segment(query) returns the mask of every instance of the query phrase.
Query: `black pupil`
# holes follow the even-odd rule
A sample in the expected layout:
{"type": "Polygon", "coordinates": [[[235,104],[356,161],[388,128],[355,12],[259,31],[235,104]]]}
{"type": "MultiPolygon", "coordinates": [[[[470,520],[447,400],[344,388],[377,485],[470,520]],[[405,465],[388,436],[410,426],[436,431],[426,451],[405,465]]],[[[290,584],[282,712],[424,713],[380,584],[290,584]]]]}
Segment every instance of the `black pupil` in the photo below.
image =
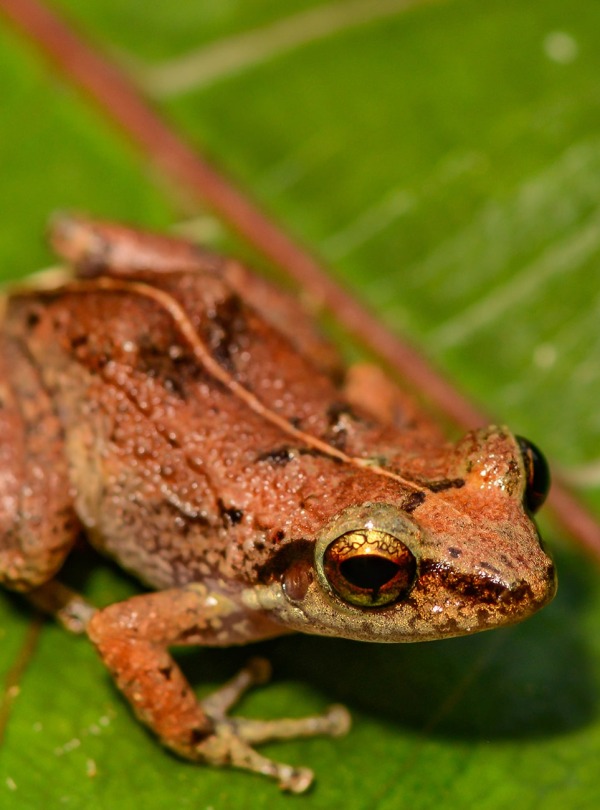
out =
{"type": "Polygon", "coordinates": [[[527,479],[527,484],[525,494],[525,504],[532,513],[538,510],[545,500],[550,487],[550,473],[547,461],[541,451],[532,442],[522,437],[516,436],[523,457],[527,479]]]}
{"type": "Polygon", "coordinates": [[[345,580],[356,587],[366,590],[378,591],[397,574],[399,567],[396,563],[376,555],[365,555],[351,558],[340,564],[340,571],[345,580]]]}

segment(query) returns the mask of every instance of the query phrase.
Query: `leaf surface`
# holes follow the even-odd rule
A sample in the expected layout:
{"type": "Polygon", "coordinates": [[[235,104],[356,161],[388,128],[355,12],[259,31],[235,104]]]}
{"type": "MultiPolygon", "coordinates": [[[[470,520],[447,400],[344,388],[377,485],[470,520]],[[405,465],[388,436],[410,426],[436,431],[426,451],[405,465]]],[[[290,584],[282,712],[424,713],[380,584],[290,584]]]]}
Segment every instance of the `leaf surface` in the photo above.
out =
{"type": "MultiPolygon", "coordinates": [[[[332,274],[376,311],[389,328],[405,334],[489,413],[540,444],[600,515],[600,271],[600,182],[598,4],[501,0],[435,3],[361,2],[142,3],[134,0],[61,0],[57,5],[97,44],[135,75],[173,125],[330,266],[332,274]]],[[[318,784],[310,795],[292,800],[255,776],[187,765],[170,756],[135,722],[88,643],[47,623],[19,687],[0,752],[0,807],[177,808],[288,807],[291,801],[312,808],[535,808],[594,807],[600,798],[597,776],[600,595],[597,571],[549,524],[544,533],[556,553],[561,585],[555,603],[521,627],[429,645],[377,646],[294,636],[252,648],[274,662],[275,682],[249,696],[240,709],[250,716],[302,715],[341,700],[353,710],[354,728],[346,738],[268,745],[267,754],[316,769],[318,784]]],[[[53,262],[42,238],[48,213],[61,207],[165,229],[189,216],[186,200],[157,176],[124,137],[43,62],[32,46],[4,25],[0,29],[3,227],[0,231],[0,274],[8,281],[53,262]]],[[[232,674],[248,655],[246,650],[188,651],[181,660],[202,695],[232,674]]],[[[0,677],[5,677],[21,650],[32,617],[18,600],[2,592],[0,599],[0,677]]],[[[107,565],[98,564],[84,586],[99,605],[127,596],[136,586],[107,565]]],[[[215,246],[248,253],[209,213],[194,224],[215,246]]]]}

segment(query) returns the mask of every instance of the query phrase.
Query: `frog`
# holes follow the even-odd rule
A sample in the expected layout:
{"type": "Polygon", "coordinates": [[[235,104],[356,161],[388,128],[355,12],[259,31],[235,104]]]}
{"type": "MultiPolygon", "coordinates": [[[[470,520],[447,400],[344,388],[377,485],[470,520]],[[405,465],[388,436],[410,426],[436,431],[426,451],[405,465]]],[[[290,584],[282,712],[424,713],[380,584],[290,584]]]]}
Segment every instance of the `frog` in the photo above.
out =
{"type": "Polygon", "coordinates": [[[345,367],[338,351],[322,335],[309,308],[237,260],[219,256],[189,240],[71,214],[61,214],[50,225],[50,241],[65,265],[48,280],[15,288],[5,297],[0,340],[0,583],[56,616],[67,629],[87,635],[135,714],[169,750],[184,758],[209,765],[235,767],[272,777],[283,790],[299,793],[311,786],[313,771],[270,760],[257,750],[263,742],[322,734],[336,736],[349,731],[349,711],[337,704],[315,717],[258,720],[229,714],[246,689],[266,682],[271,671],[265,659],[253,659],[223,687],[200,701],[171,653],[171,647],[243,645],[296,632],[377,643],[416,642],[466,635],[522,621],[551,601],[557,587],[553,561],[542,545],[534,518],[549,489],[548,466],[537,447],[500,424],[476,428],[454,441],[388,373],[367,362],[345,367]],[[141,593],[98,609],[60,581],[63,564],[81,538],[139,580],[141,593]]]}

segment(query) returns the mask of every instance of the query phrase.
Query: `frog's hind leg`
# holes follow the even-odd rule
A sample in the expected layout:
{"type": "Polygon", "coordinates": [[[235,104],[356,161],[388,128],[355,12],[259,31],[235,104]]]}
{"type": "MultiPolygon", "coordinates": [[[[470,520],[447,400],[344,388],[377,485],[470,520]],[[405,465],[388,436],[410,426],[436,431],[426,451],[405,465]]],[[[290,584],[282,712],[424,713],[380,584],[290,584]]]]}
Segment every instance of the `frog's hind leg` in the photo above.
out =
{"type": "Polygon", "coordinates": [[[57,254],[68,261],[81,277],[94,277],[105,274],[116,277],[131,278],[174,272],[214,272],[219,270],[224,260],[195,244],[183,239],[140,230],[120,224],[90,219],[65,213],[58,213],[50,220],[49,233],[50,242],[57,254]]]}
{"type": "Polygon", "coordinates": [[[249,610],[242,597],[234,592],[226,594],[197,583],[182,588],[141,595],[98,611],[88,624],[88,633],[119,687],[130,702],[138,717],[155,732],[164,744],[183,757],[220,766],[228,765],[257,772],[275,778],[282,789],[298,792],[306,790],[312,779],[311,771],[271,761],[254,750],[253,745],[273,740],[292,739],[320,734],[336,736],[348,731],[349,713],[341,707],[332,707],[321,716],[292,719],[254,720],[228,716],[228,710],[248,688],[265,682],[271,673],[268,664],[256,658],[226,685],[202,701],[197,700],[189,684],[167,649],[171,646],[206,644],[217,646],[244,643],[281,634],[282,628],[268,619],[261,610],[249,610]]]}
{"type": "Polygon", "coordinates": [[[285,292],[264,278],[253,273],[238,261],[221,257],[187,240],[138,230],[118,224],[91,220],[64,214],[54,216],[50,228],[50,240],[57,253],[71,263],[80,277],[94,277],[100,275],[147,281],[160,285],[160,275],[176,272],[210,273],[218,276],[247,304],[253,307],[269,324],[277,329],[306,357],[318,368],[331,376],[339,378],[341,366],[340,356],[334,348],[320,333],[310,312],[290,293],[285,292]]]}
{"type": "Polygon", "coordinates": [[[8,588],[19,591],[29,591],[51,580],[69,552],[79,531],[79,523],[75,514],[70,493],[67,465],[63,454],[61,426],[37,372],[22,348],[11,338],[0,335],[0,582],[8,588]]]}

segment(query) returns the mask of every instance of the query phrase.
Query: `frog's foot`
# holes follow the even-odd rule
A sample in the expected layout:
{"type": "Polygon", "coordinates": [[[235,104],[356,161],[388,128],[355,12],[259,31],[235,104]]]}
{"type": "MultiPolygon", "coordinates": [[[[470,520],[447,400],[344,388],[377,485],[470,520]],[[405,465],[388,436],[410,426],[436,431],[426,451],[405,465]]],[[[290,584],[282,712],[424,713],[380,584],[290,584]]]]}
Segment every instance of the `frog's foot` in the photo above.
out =
{"type": "Polygon", "coordinates": [[[225,764],[251,771],[276,779],[281,789],[300,794],[309,788],[313,780],[313,772],[305,768],[297,768],[268,759],[254,750],[253,745],[276,740],[288,740],[318,735],[339,736],[346,733],[350,726],[350,715],[343,706],[333,705],[324,714],[295,719],[258,720],[228,717],[226,713],[249,687],[266,682],[270,675],[270,665],[266,660],[257,658],[249,661],[248,665],[223,687],[201,702],[202,709],[214,724],[214,733],[197,745],[197,753],[208,762],[221,765],[225,764]]]}

